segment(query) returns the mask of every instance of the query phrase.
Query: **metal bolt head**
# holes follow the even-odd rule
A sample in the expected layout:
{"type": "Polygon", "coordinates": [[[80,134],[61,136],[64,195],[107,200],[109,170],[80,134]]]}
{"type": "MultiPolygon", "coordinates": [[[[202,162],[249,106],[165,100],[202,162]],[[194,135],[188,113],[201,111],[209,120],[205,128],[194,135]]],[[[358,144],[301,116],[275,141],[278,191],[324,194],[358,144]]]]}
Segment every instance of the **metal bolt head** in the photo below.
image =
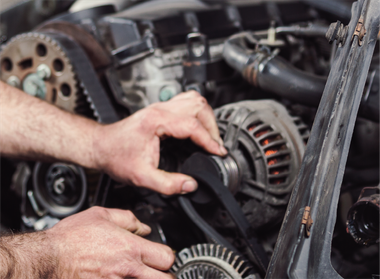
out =
{"type": "Polygon", "coordinates": [[[46,92],[46,88],[45,83],[37,74],[33,73],[31,74],[30,74],[24,79],[22,83],[22,87],[23,91],[32,96],[38,97],[42,99],[45,99],[46,92]]]}
{"type": "Polygon", "coordinates": [[[36,73],[41,79],[46,80],[50,78],[51,74],[51,70],[46,64],[42,64],[38,66],[36,70],[36,73]]]}
{"type": "Polygon", "coordinates": [[[55,193],[60,194],[62,194],[65,190],[65,179],[61,177],[61,178],[58,179],[54,181],[53,188],[55,193]]]}
{"type": "Polygon", "coordinates": [[[17,89],[20,85],[20,79],[18,77],[13,75],[14,76],[10,76],[7,80],[7,84],[12,85],[10,86],[17,87],[17,89]]]}
{"type": "Polygon", "coordinates": [[[176,94],[175,89],[168,86],[164,86],[160,91],[159,96],[159,100],[162,101],[167,101],[174,97],[176,94]]]}
{"type": "Polygon", "coordinates": [[[338,22],[331,23],[327,32],[326,33],[326,37],[330,45],[331,44],[336,40],[337,41],[336,43],[338,46],[341,42],[342,47],[343,46],[346,40],[348,31],[348,26],[344,26],[340,21],[336,21],[338,22]]]}

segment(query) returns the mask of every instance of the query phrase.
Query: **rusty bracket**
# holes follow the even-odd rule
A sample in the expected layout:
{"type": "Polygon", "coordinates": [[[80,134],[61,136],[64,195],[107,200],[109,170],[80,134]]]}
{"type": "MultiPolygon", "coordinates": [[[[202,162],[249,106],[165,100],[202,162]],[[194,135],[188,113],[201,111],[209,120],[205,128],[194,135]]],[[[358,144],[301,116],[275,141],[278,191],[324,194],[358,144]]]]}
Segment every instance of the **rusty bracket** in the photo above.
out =
{"type": "Polygon", "coordinates": [[[358,36],[358,43],[360,47],[363,43],[363,39],[365,34],[366,34],[366,30],[364,24],[364,20],[363,16],[360,16],[360,17],[355,28],[355,30],[352,36],[351,43],[354,38],[354,36],[358,36]]]}
{"type": "Polygon", "coordinates": [[[304,225],[305,225],[306,230],[305,231],[307,237],[311,236],[310,235],[310,230],[313,223],[313,221],[310,215],[310,210],[311,210],[310,206],[306,206],[304,210],[303,216],[302,219],[301,226],[304,225]]]}

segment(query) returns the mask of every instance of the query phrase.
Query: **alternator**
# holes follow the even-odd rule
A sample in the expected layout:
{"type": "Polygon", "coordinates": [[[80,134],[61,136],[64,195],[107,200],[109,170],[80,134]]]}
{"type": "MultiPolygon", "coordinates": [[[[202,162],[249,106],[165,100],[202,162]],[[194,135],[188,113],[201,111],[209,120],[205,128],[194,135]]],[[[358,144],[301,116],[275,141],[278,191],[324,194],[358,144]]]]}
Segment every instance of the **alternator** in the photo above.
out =
{"type": "MultiPolygon", "coordinates": [[[[305,149],[305,145],[308,135],[308,129],[300,120],[290,116],[284,106],[274,101],[266,100],[262,101],[245,101],[227,105],[215,110],[216,119],[222,136],[231,156],[225,158],[213,157],[224,176],[224,183],[234,194],[240,193],[247,198],[237,198],[252,226],[256,228],[279,221],[284,212],[298,172],[305,149]]],[[[229,226],[222,209],[218,213],[217,222],[224,227],[229,226]]]]}

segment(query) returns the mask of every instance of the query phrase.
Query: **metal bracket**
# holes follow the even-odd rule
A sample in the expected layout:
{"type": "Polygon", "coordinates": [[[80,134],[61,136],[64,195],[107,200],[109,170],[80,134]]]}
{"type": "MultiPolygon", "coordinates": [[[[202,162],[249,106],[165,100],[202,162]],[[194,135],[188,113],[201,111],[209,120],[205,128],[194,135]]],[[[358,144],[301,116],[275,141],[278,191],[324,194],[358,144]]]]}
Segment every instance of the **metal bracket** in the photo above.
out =
{"type": "Polygon", "coordinates": [[[313,221],[310,214],[310,210],[311,210],[310,206],[306,206],[304,210],[303,217],[302,216],[301,226],[304,225],[305,225],[305,233],[308,238],[310,235],[310,230],[313,223],[313,221]]]}
{"type": "Polygon", "coordinates": [[[358,43],[360,47],[363,43],[363,39],[365,34],[366,34],[366,30],[364,24],[364,20],[363,15],[361,15],[355,28],[355,30],[352,37],[351,42],[354,38],[354,36],[358,36],[358,43]]]}

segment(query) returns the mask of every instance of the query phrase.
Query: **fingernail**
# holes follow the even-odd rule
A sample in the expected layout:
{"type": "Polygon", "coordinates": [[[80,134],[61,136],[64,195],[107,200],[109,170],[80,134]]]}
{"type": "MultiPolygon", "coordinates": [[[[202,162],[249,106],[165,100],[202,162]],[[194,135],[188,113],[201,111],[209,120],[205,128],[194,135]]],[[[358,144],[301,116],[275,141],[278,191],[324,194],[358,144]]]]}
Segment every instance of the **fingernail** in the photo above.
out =
{"type": "Polygon", "coordinates": [[[186,193],[195,191],[197,188],[197,183],[194,181],[188,180],[190,181],[185,181],[182,186],[182,190],[181,194],[185,194],[186,193]]]}
{"type": "Polygon", "coordinates": [[[224,156],[228,154],[228,152],[224,146],[220,146],[220,151],[223,156],[224,156]]]}

